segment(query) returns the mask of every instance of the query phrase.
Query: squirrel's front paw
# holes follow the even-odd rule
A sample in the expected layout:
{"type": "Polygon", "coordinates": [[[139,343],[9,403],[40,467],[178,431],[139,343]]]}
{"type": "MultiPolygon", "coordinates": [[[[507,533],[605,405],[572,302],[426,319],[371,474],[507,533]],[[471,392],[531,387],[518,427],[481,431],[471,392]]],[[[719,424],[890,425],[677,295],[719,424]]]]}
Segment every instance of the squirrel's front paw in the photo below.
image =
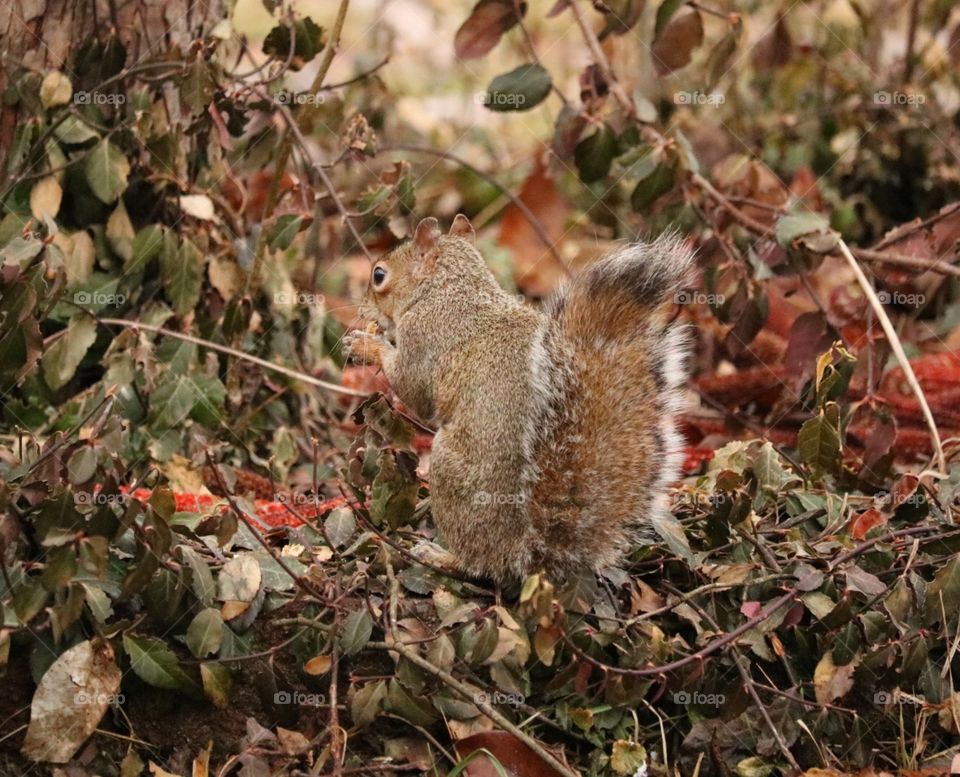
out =
{"type": "Polygon", "coordinates": [[[383,336],[360,330],[354,330],[345,334],[342,339],[342,345],[346,358],[353,363],[376,366],[382,366],[382,354],[384,343],[383,336]]]}
{"type": "Polygon", "coordinates": [[[447,550],[432,542],[425,540],[419,542],[412,548],[411,553],[416,560],[429,566],[435,567],[447,572],[456,572],[458,568],[455,556],[447,550]]]}

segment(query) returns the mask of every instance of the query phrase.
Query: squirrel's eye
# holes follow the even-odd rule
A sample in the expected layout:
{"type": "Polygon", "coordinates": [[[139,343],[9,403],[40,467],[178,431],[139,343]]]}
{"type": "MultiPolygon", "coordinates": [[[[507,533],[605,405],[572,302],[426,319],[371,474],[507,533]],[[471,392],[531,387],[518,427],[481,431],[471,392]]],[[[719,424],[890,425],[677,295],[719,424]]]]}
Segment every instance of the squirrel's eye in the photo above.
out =
{"type": "Polygon", "coordinates": [[[374,286],[378,287],[382,285],[386,279],[387,274],[386,269],[381,266],[379,266],[374,269],[372,277],[374,286]]]}

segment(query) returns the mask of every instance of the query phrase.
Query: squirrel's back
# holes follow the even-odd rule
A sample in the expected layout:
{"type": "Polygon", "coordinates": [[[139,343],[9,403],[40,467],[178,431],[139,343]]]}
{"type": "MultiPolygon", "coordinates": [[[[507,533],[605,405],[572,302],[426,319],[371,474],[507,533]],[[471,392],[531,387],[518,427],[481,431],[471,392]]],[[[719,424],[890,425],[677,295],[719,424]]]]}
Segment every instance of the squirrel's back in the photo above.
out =
{"type": "Polygon", "coordinates": [[[539,418],[524,437],[533,462],[528,514],[536,544],[533,563],[558,571],[613,564],[641,536],[665,521],[667,488],[678,477],[683,448],[674,424],[680,405],[688,345],[684,329],[670,320],[674,295],[688,281],[693,262],[692,251],[677,236],[665,236],[651,243],[626,245],[590,267],[550,301],[541,340],[532,347],[531,387],[539,418]]]}

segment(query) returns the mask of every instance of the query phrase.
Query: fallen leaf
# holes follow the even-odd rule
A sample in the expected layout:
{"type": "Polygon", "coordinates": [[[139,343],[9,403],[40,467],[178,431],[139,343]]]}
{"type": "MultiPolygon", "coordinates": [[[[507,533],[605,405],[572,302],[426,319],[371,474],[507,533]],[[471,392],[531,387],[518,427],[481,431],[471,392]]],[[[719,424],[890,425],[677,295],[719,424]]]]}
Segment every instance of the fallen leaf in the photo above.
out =
{"type": "Polygon", "coordinates": [[[121,673],[115,661],[113,649],[108,642],[97,639],[83,641],[61,654],[43,675],[32,699],[30,721],[21,752],[30,760],[57,763],[67,763],[96,728],[120,687],[121,673]]]}

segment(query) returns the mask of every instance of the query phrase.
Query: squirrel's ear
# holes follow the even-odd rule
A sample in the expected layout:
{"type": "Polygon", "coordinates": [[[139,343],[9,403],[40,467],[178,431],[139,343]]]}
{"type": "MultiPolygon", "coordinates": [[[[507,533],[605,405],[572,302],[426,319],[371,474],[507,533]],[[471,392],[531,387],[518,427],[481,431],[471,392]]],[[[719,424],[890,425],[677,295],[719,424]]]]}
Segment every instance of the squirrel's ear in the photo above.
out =
{"type": "Polygon", "coordinates": [[[438,242],[441,236],[441,231],[437,219],[433,217],[429,217],[421,220],[416,228],[413,239],[413,243],[416,253],[421,257],[425,256],[436,248],[438,242]]]}
{"type": "Polygon", "coordinates": [[[476,235],[473,227],[468,218],[463,213],[458,213],[455,217],[449,231],[449,236],[462,238],[471,242],[475,242],[476,235]]]}

